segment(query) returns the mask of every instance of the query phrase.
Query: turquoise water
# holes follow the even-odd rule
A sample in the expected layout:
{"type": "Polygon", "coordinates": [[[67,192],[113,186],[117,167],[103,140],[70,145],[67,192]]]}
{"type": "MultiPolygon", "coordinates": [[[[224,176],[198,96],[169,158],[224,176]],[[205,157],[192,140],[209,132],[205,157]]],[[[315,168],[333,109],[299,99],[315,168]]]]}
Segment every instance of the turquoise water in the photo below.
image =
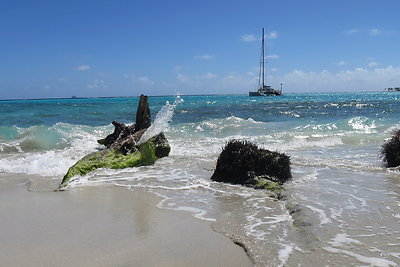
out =
{"type": "MultiPolygon", "coordinates": [[[[321,94],[295,94],[278,97],[261,98],[235,95],[231,96],[183,96],[184,102],[180,104],[175,113],[171,126],[178,128],[183,125],[197,123],[201,124],[207,121],[230,118],[251,119],[257,122],[267,123],[269,133],[274,132],[278,133],[296,131],[302,127],[312,129],[312,125],[329,128],[330,124],[335,125],[335,129],[330,130],[345,132],[354,130],[354,127],[372,127],[383,132],[397,123],[400,116],[400,110],[399,105],[400,95],[395,93],[343,93],[321,94]],[[350,119],[354,123],[347,123],[350,119]]],[[[139,98],[95,98],[93,99],[64,99],[0,101],[0,140],[3,146],[10,142],[29,137],[41,139],[43,143],[43,149],[58,148],[65,141],[57,128],[62,128],[66,131],[71,130],[78,126],[95,128],[110,125],[111,120],[117,120],[124,123],[132,123],[135,119],[135,111],[139,98]]],[[[150,105],[153,119],[156,114],[167,101],[173,102],[176,97],[150,97],[150,105]]],[[[246,135],[254,136],[262,134],[264,129],[253,129],[236,129],[240,132],[246,131],[246,135]]],[[[214,135],[212,128],[202,134],[214,135]]],[[[227,131],[225,136],[238,133],[227,131]]],[[[38,150],[42,149],[40,141],[37,145],[38,150]]],[[[193,132],[187,134],[196,134],[193,132]]]]}
{"type": "MultiPolygon", "coordinates": [[[[400,264],[400,176],[398,171],[385,169],[379,156],[380,147],[394,129],[400,128],[400,93],[377,92],[371,93],[292,94],[277,97],[249,97],[244,95],[214,96],[182,96],[183,102],[176,106],[172,120],[164,131],[172,146],[171,155],[152,166],[120,170],[99,170],[86,176],[74,178],[70,188],[106,184],[125,187],[129,190],[144,188],[162,197],[159,208],[182,210],[192,213],[194,217],[211,222],[214,229],[244,243],[257,266],[355,266],[363,265],[378,266],[395,266],[400,264]],[[291,157],[293,179],[286,185],[288,196],[286,200],[276,202],[263,192],[236,186],[215,183],[209,180],[222,146],[231,138],[250,140],[265,148],[286,153],[291,157]],[[293,206],[299,211],[291,214],[293,206]]],[[[102,148],[95,141],[114,131],[110,121],[116,120],[125,123],[134,123],[138,98],[97,98],[93,99],[67,99],[0,101],[0,172],[32,175],[33,179],[61,179],[69,167],[86,154],[102,148]]],[[[167,116],[160,111],[167,101],[172,104],[177,97],[149,97],[149,103],[153,118],[167,116]]]]}
{"type": "MultiPolygon", "coordinates": [[[[342,93],[320,94],[294,94],[277,97],[250,97],[242,95],[214,96],[183,96],[184,102],[180,105],[174,118],[174,124],[235,116],[245,119],[251,118],[257,121],[270,122],[295,121],[307,121],[312,120],[316,122],[359,116],[366,116],[371,118],[394,119],[400,114],[398,103],[400,99],[400,95],[395,93],[379,92],[377,93],[342,93]]],[[[138,98],[131,98],[107,98],[73,99],[27,100],[0,101],[1,126],[11,126],[26,127],[38,125],[51,126],[59,122],[73,124],[93,126],[107,125],[111,121],[117,118],[123,123],[133,122],[138,98]]],[[[168,101],[173,102],[175,97],[150,97],[150,104],[153,117],[160,108],[168,101]]]]}

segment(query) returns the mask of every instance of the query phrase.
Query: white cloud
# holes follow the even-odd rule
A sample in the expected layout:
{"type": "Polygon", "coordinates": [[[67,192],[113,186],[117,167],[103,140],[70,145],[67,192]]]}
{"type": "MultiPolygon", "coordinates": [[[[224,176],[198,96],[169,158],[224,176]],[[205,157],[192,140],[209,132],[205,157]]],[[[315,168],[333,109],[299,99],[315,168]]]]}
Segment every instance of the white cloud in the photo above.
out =
{"type": "Polygon", "coordinates": [[[370,30],[370,35],[375,36],[380,35],[382,33],[381,30],[375,28],[370,30]]]}
{"type": "Polygon", "coordinates": [[[209,72],[204,75],[198,76],[199,79],[207,79],[205,80],[209,79],[212,79],[217,77],[217,75],[209,72]]]}
{"type": "Polygon", "coordinates": [[[209,72],[203,75],[187,75],[180,73],[177,74],[177,80],[182,83],[187,83],[191,85],[195,85],[205,81],[208,80],[214,79],[218,77],[219,76],[213,73],[209,72]]]}
{"type": "Polygon", "coordinates": [[[93,80],[91,83],[86,86],[87,88],[92,89],[100,89],[107,88],[107,86],[103,80],[93,80]]]}
{"type": "MultiPolygon", "coordinates": [[[[267,69],[267,84],[275,88],[279,88],[281,81],[283,84],[283,88],[286,93],[301,92],[361,91],[382,90],[385,88],[397,86],[400,82],[400,67],[387,66],[379,68],[375,66],[366,66],[350,69],[346,69],[339,71],[324,70],[318,71],[304,71],[299,69],[283,74],[281,69],[279,72],[275,69],[267,69]]],[[[170,86],[184,88],[185,92],[181,93],[204,93],[204,88],[207,88],[207,92],[230,93],[246,93],[250,90],[255,89],[258,85],[258,73],[254,70],[249,70],[242,73],[217,74],[209,72],[204,74],[189,74],[178,72],[176,78],[175,84],[170,86]]]]}
{"type": "Polygon", "coordinates": [[[196,59],[205,60],[209,60],[213,58],[214,56],[206,54],[202,55],[198,55],[193,57],[196,59]]]}
{"type": "Polygon", "coordinates": [[[77,67],[76,70],[81,71],[91,70],[90,69],[92,68],[88,65],[81,65],[77,67]]]}
{"type": "Polygon", "coordinates": [[[179,72],[183,69],[182,66],[175,66],[174,70],[175,72],[179,72]]]}
{"type": "Polygon", "coordinates": [[[373,69],[357,68],[350,70],[345,70],[335,73],[329,71],[313,72],[307,72],[299,70],[295,70],[282,76],[274,76],[271,82],[273,84],[278,84],[282,80],[286,88],[292,92],[296,91],[307,92],[336,91],[357,91],[382,90],[387,87],[392,87],[400,83],[400,67],[387,66],[386,68],[375,68],[373,69]]]}
{"type": "Polygon", "coordinates": [[[69,80],[65,78],[60,77],[62,78],[60,78],[56,79],[60,82],[66,82],[69,80]]]}
{"type": "Polygon", "coordinates": [[[277,72],[279,70],[276,68],[271,68],[270,71],[273,72],[277,72]]]}
{"type": "Polygon", "coordinates": [[[137,76],[134,74],[123,74],[123,77],[128,80],[132,82],[135,86],[147,87],[151,86],[155,84],[155,82],[148,77],[146,76],[137,76]]]}
{"type": "Polygon", "coordinates": [[[245,34],[241,36],[241,40],[245,42],[253,42],[257,40],[258,39],[254,36],[256,35],[250,34],[245,34]]]}
{"type": "Polygon", "coordinates": [[[269,35],[268,33],[266,37],[268,38],[266,39],[276,39],[278,37],[278,33],[275,31],[270,32],[269,35]]]}
{"type": "Polygon", "coordinates": [[[343,34],[348,35],[353,35],[360,32],[360,33],[369,34],[371,36],[377,36],[382,34],[382,32],[381,30],[376,28],[369,29],[363,28],[365,29],[352,29],[344,31],[343,30],[343,34]]]}
{"type": "Polygon", "coordinates": [[[177,76],[178,81],[186,83],[186,82],[190,82],[190,78],[187,76],[180,73],[178,73],[177,76]]]}
{"type": "Polygon", "coordinates": [[[205,87],[209,92],[230,93],[243,93],[243,90],[249,90],[253,89],[257,87],[257,81],[258,75],[253,75],[253,73],[239,74],[219,75],[209,72],[203,75],[190,75],[179,73],[177,75],[177,82],[182,83],[177,85],[178,87],[184,85],[184,89],[188,91],[182,93],[204,93],[205,87]]]}
{"type": "Polygon", "coordinates": [[[358,32],[360,30],[354,29],[349,29],[351,30],[347,30],[343,32],[343,34],[348,35],[352,35],[358,32]]]}
{"type": "Polygon", "coordinates": [[[332,63],[338,66],[342,66],[347,65],[347,62],[343,61],[340,61],[332,63]]]}
{"type": "Polygon", "coordinates": [[[270,54],[272,55],[267,55],[266,58],[269,59],[279,59],[279,56],[275,54],[270,54]]]}
{"type": "Polygon", "coordinates": [[[370,62],[368,64],[369,67],[375,67],[379,65],[379,63],[374,61],[370,62]]]}
{"type": "MultiPolygon", "coordinates": [[[[245,34],[241,36],[241,40],[245,42],[253,42],[259,40],[261,40],[261,38],[257,38],[254,34],[245,34]]],[[[265,38],[268,39],[276,39],[278,37],[278,33],[276,31],[272,31],[268,33],[266,33],[265,38]]]]}
{"type": "Polygon", "coordinates": [[[141,76],[143,77],[137,77],[136,80],[140,83],[145,86],[147,86],[155,84],[154,82],[147,77],[145,76],[141,76]]]}
{"type": "Polygon", "coordinates": [[[254,89],[257,87],[258,81],[258,75],[251,76],[249,75],[244,75],[233,73],[235,74],[230,74],[223,77],[217,82],[217,88],[219,88],[223,89],[227,92],[242,92],[248,90],[254,89]]]}

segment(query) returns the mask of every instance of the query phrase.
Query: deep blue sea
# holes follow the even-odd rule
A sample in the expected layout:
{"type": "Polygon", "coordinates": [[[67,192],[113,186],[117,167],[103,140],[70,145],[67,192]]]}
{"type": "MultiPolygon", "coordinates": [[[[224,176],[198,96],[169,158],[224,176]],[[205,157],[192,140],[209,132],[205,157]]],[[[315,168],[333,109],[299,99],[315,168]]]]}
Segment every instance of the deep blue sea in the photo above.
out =
{"type": "MultiPolygon", "coordinates": [[[[187,211],[200,220],[209,221],[213,229],[243,243],[256,266],[396,266],[400,264],[400,171],[385,169],[378,151],[394,129],[400,128],[400,92],[363,93],[288,94],[274,97],[251,97],[240,95],[148,97],[152,117],[165,133],[172,147],[170,156],[159,160],[152,166],[119,170],[100,169],[91,174],[73,179],[70,188],[108,184],[125,187],[129,190],[144,188],[161,197],[159,208],[187,211]],[[263,191],[212,182],[210,178],[223,145],[232,138],[249,140],[264,148],[285,153],[291,157],[293,179],[286,184],[287,198],[278,202],[263,191]]],[[[68,168],[85,155],[102,148],[95,142],[113,131],[112,120],[130,124],[135,121],[138,97],[121,98],[59,99],[0,101],[0,173],[29,175],[32,185],[37,181],[60,181],[68,168]]]]}

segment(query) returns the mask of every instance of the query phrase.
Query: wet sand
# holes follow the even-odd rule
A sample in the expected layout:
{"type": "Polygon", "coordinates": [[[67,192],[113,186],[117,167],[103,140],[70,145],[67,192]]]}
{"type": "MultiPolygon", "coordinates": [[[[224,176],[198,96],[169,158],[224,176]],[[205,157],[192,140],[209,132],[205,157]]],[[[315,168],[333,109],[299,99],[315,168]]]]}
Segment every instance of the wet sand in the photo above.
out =
{"type": "Polygon", "coordinates": [[[187,213],[160,209],[156,207],[159,199],[152,194],[142,189],[129,190],[111,186],[102,186],[78,188],[61,192],[29,192],[26,180],[7,177],[0,175],[0,266],[253,266],[243,249],[224,236],[213,231],[208,222],[196,220],[187,213]]]}

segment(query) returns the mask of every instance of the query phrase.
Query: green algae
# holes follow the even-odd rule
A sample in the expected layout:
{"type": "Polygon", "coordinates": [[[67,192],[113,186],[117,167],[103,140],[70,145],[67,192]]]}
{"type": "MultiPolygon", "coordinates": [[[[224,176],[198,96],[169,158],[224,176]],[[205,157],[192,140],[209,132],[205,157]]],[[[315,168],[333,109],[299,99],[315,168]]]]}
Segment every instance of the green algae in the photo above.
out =
{"type": "Polygon", "coordinates": [[[154,163],[160,156],[156,157],[161,153],[158,151],[163,150],[163,156],[169,155],[170,147],[166,139],[160,140],[159,136],[157,136],[134,148],[130,153],[124,154],[120,151],[115,149],[107,149],[92,153],[84,157],[71,167],[69,169],[65,175],[59,187],[59,189],[66,187],[72,176],[84,175],[96,169],[101,168],[119,169],[142,166],[154,164],[154,163]]]}
{"type": "Polygon", "coordinates": [[[268,190],[276,194],[280,194],[284,192],[285,191],[284,187],[280,184],[271,180],[262,178],[261,179],[257,179],[257,183],[255,186],[256,189],[263,189],[268,190]]]}

